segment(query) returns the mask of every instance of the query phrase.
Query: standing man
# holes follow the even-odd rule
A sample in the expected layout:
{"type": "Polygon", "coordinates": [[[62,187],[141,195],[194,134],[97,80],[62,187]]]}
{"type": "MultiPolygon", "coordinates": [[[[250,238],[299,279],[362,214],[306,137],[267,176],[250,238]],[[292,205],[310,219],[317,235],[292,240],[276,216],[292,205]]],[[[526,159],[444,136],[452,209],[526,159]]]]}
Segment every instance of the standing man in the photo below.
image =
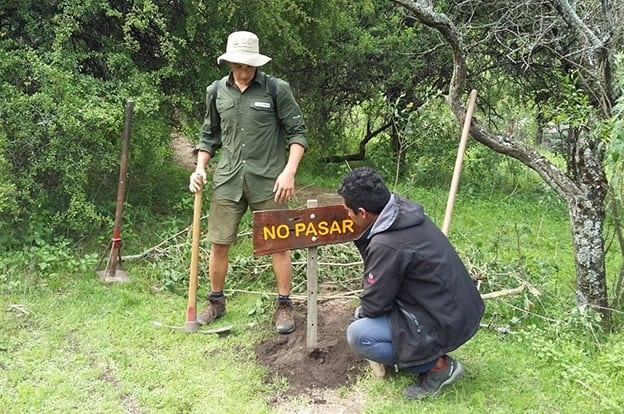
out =
{"type": "Polygon", "coordinates": [[[367,167],[355,168],[343,178],[338,190],[350,218],[358,225],[367,230],[354,242],[363,257],[364,269],[363,290],[360,296],[360,305],[356,310],[355,319],[347,328],[347,341],[353,350],[368,359],[378,375],[383,376],[385,365],[416,374],[416,382],[405,389],[403,395],[409,399],[418,399],[438,394],[443,387],[451,384],[463,374],[463,364],[447,355],[471,338],[477,332],[484,309],[484,303],[459,256],[446,237],[425,214],[422,206],[390,192],[377,172],[367,167]]]}
{"type": "MultiPolygon", "coordinates": [[[[295,193],[295,175],[307,145],[305,126],[301,111],[287,82],[272,77],[257,69],[272,59],[259,53],[259,39],[255,34],[245,31],[230,33],[227,41],[226,52],[217,59],[217,63],[228,62],[230,73],[220,80],[214,82],[207,88],[206,101],[207,108],[205,118],[200,132],[196,170],[190,177],[189,191],[196,192],[206,183],[206,166],[219,149],[220,153],[217,167],[213,175],[212,192],[209,215],[208,238],[211,243],[209,262],[210,290],[207,307],[196,317],[199,324],[209,324],[226,313],[226,299],[223,292],[229,261],[229,248],[236,239],[241,218],[249,207],[250,211],[287,208],[287,203],[295,193]]],[[[296,328],[290,299],[291,279],[291,259],[289,250],[272,254],[272,262],[277,284],[278,298],[274,325],[278,333],[290,333],[296,328]]]]}

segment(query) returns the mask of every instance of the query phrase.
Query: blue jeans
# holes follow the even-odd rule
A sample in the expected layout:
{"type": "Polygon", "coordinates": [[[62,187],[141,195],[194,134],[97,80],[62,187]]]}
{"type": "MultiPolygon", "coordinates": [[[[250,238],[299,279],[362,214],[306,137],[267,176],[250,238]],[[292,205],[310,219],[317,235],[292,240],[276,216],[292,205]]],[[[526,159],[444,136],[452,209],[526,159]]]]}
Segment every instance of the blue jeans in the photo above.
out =
{"type": "MultiPolygon", "coordinates": [[[[396,366],[399,361],[396,361],[388,315],[375,318],[369,318],[365,317],[354,321],[348,326],[346,334],[348,343],[351,349],[365,358],[389,366],[396,366]]],[[[435,360],[426,364],[413,366],[404,370],[410,372],[421,373],[426,372],[432,368],[437,361],[435,360]]]]}

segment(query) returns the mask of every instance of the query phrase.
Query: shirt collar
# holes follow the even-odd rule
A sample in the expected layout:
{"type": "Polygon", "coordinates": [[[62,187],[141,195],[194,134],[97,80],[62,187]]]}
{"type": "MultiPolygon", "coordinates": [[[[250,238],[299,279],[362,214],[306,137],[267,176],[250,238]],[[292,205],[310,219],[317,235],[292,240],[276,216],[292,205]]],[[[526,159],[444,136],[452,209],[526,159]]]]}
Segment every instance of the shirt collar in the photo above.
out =
{"type": "Polygon", "coordinates": [[[391,193],[390,197],[388,201],[379,215],[376,219],[372,224],[371,230],[368,236],[369,238],[378,233],[382,232],[386,230],[391,226],[395,219],[398,212],[398,209],[396,203],[396,198],[394,193],[391,193]]]}

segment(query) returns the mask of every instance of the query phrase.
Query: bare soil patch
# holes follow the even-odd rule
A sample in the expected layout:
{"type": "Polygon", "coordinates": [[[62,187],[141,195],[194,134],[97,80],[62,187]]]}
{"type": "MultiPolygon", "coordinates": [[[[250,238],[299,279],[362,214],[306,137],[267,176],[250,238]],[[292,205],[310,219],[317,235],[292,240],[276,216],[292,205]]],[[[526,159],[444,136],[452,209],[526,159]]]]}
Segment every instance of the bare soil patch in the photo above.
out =
{"type": "MultiPolygon", "coordinates": [[[[267,381],[272,381],[278,376],[288,379],[288,388],[283,394],[273,396],[270,402],[276,405],[305,396],[310,404],[322,406],[328,403],[327,411],[305,411],[309,412],[342,412],[338,408],[349,402],[337,403],[329,390],[333,390],[353,384],[364,371],[366,366],[365,360],[350,350],[346,338],[346,329],[352,318],[353,306],[348,300],[330,300],[318,303],[317,347],[313,349],[307,348],[306,317],[307,310],[304,304],[296,304],[295,313],[297,328],[293,333],[285,335],[274,335],[255,347],[256,358],[268,369],[267,381]]],[[[348,412],[358,412],[358,409],[352,409],[348,412]]]]}
{"type": "Polygon", "coordinates": [[[195,149],[194,143],[188,138],[173,132],[171,136],[170,146],[172,150],[172,157],[174,163],[190,171],[194,171],[196,164],[196,156],[194,151],[195,149]]]}
{"type": "Polygon", "coordinates": [[[325,206],[329,205],[344,204],[341,196],[337,194],[336,190],[315,186],[310,185],[306,186],[296,186],[293,208],[306,208],[308,200],[318,200],[318,206],[325,206]]]}

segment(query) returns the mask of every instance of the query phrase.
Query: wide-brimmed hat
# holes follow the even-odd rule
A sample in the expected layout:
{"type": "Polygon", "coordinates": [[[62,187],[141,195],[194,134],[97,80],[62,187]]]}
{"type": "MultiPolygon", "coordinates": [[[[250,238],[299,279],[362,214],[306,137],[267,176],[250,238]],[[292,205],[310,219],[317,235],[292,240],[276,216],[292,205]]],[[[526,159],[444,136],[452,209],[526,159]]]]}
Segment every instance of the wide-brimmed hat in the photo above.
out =
{"type": "Polygon", "coordinates": [[[259,67],[269,62],[272,58],[259,53],[259,38],[253,33],[245,31],[238,31],[230,34],[227,41],[226,52],[217,58],[218,65],[223,61],[243,64],[255,67],[259,67]]]}

